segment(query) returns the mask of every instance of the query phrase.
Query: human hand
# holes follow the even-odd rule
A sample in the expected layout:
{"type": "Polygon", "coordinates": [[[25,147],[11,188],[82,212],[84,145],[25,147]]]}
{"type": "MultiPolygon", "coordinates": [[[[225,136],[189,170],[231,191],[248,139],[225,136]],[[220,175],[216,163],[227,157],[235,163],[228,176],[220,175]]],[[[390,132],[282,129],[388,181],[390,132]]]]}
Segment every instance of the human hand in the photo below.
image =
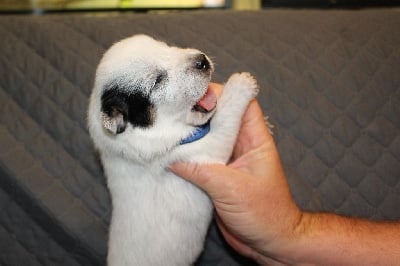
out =
{"type": "MultiPolygon", "coordinates": [[[[242,254],[253,258],[262,263],[267,263],[279,258],[280,250],[292,237],[301,218],[302,213],[293,201],[274,141],[265,123],[262,111],[257,101],[253,100],[249,105],[242,119],[242,124],[233,153],[231,162],[226,166],[218,164],[207,164],[177,163],[171,166],[172,171],[198,186],[208,193],[214,204],[217,216],[217,222],[225,238],[230,245],[242,254]]],[[[216,91],[221,91],[221,85],[211,84],[216,91]]]]}

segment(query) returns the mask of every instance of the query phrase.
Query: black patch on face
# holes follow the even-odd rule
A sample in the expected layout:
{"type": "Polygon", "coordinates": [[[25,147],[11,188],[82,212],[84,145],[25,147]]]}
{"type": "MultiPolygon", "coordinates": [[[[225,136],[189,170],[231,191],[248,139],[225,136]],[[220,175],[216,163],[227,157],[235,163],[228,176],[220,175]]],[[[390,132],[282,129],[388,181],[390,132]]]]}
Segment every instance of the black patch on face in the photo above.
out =
{"type": "Polygon", "coordinates": [[[114,85],[104,91],[101,97],[101,111],[112,119],[122,115],[123,119],[123,123],[119,123],[117,126],[117,134],[125,131],[128,121],[134,127],[143,127],[141,128],[149,127],[153,122],[153,106],[148,97],[135,88],[130,88],[129,91],[122,89],[117,85],[114,85]]]}

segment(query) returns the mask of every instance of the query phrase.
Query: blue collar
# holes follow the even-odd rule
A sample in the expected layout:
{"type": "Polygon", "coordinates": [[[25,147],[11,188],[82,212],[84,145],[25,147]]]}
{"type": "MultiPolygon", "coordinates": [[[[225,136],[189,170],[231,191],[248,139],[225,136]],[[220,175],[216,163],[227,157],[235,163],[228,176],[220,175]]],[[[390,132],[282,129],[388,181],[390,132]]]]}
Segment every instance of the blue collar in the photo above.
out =
{"type": "Polygon", "coordinates": [[[206,124],[199,126],[196,129],[193,133],[186,138],[181,140],[180,142],[180,146],[181,145],[193,142],[198,140],[202,138],[209,133],[210,129],[210,122],[209,120],[206,124]]]}

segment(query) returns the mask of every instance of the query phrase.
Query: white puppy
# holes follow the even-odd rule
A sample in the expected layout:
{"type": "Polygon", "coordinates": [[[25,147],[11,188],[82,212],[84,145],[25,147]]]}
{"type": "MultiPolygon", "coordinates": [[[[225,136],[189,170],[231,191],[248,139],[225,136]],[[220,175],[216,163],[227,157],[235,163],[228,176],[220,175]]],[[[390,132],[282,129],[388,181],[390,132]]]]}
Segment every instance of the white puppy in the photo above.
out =
{"type": "Polygon", "coordinates": [[[209,58],[197,50],[172,47],[144,35],[137,35],[114,44],[105,54],[98,67],[93,91],[91,96],[88,117],[89,130],[96,147],[100,153],[112,198],[113,211],[109,239],[108,264],[113,266],[128,265],[151,265],[184,266],[193,264],[203,249],[204,240],[212,215],[212,204],[205,193],[193,185],[170,172],[167,167],[173,162],[180,161],[226,163],[230,158],[240,125],[242,116],[250,100],[256,96],[258,91],[255,79],[248,73],[234,74],[229,78],[217,103],[216,93],[208,87],[213,69],[213,65],[209,58]]]}

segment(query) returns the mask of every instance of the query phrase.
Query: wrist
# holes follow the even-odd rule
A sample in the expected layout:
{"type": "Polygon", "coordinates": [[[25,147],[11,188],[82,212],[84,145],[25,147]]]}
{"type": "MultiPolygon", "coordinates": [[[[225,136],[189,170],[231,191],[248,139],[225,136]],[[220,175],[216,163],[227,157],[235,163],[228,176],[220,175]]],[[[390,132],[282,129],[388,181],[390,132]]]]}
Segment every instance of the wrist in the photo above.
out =
{"type": "Polygon", "coordinates": [[[281,221],[282,229],[267,243],[255,252],[253,258],[261,265],[270,265],[272,261],[288,265],[301,264],[302,260],[302,246],[307,244],[309,234],[311,214],[302,211],[296,207],[291,219],[285,219],[285,221],[281,221]]]}
{"type": "Polygon", "coordinates": [[[278,249],[275,255],[276,259],[281,262],[288,265],[297,265],[301,264],[301,252],[299,247],[305,244],[308,233],[309,227],[310,214],[305,212],[299,211],[299,213],[295,223],[293,224],[292,229],[288,231],[288,233],[280,245],[280,249],[278,249]]]}
{"type": "MultiPolygon", "coordinates": [[[[304,265],[315,264],[318,260],[314,260],[315,253],[321,252],[325,252],[323,245],[320,241],[325,238],[320,231],[321,222],[318,214],[306,212],[301,212],[298,221],[291,232],[285,240],[281,243],[281,247],[276,254],[276,260],[288,265],[304,265]]],[[[323,264],[323,261],[319,261],[323,264]]]]}

